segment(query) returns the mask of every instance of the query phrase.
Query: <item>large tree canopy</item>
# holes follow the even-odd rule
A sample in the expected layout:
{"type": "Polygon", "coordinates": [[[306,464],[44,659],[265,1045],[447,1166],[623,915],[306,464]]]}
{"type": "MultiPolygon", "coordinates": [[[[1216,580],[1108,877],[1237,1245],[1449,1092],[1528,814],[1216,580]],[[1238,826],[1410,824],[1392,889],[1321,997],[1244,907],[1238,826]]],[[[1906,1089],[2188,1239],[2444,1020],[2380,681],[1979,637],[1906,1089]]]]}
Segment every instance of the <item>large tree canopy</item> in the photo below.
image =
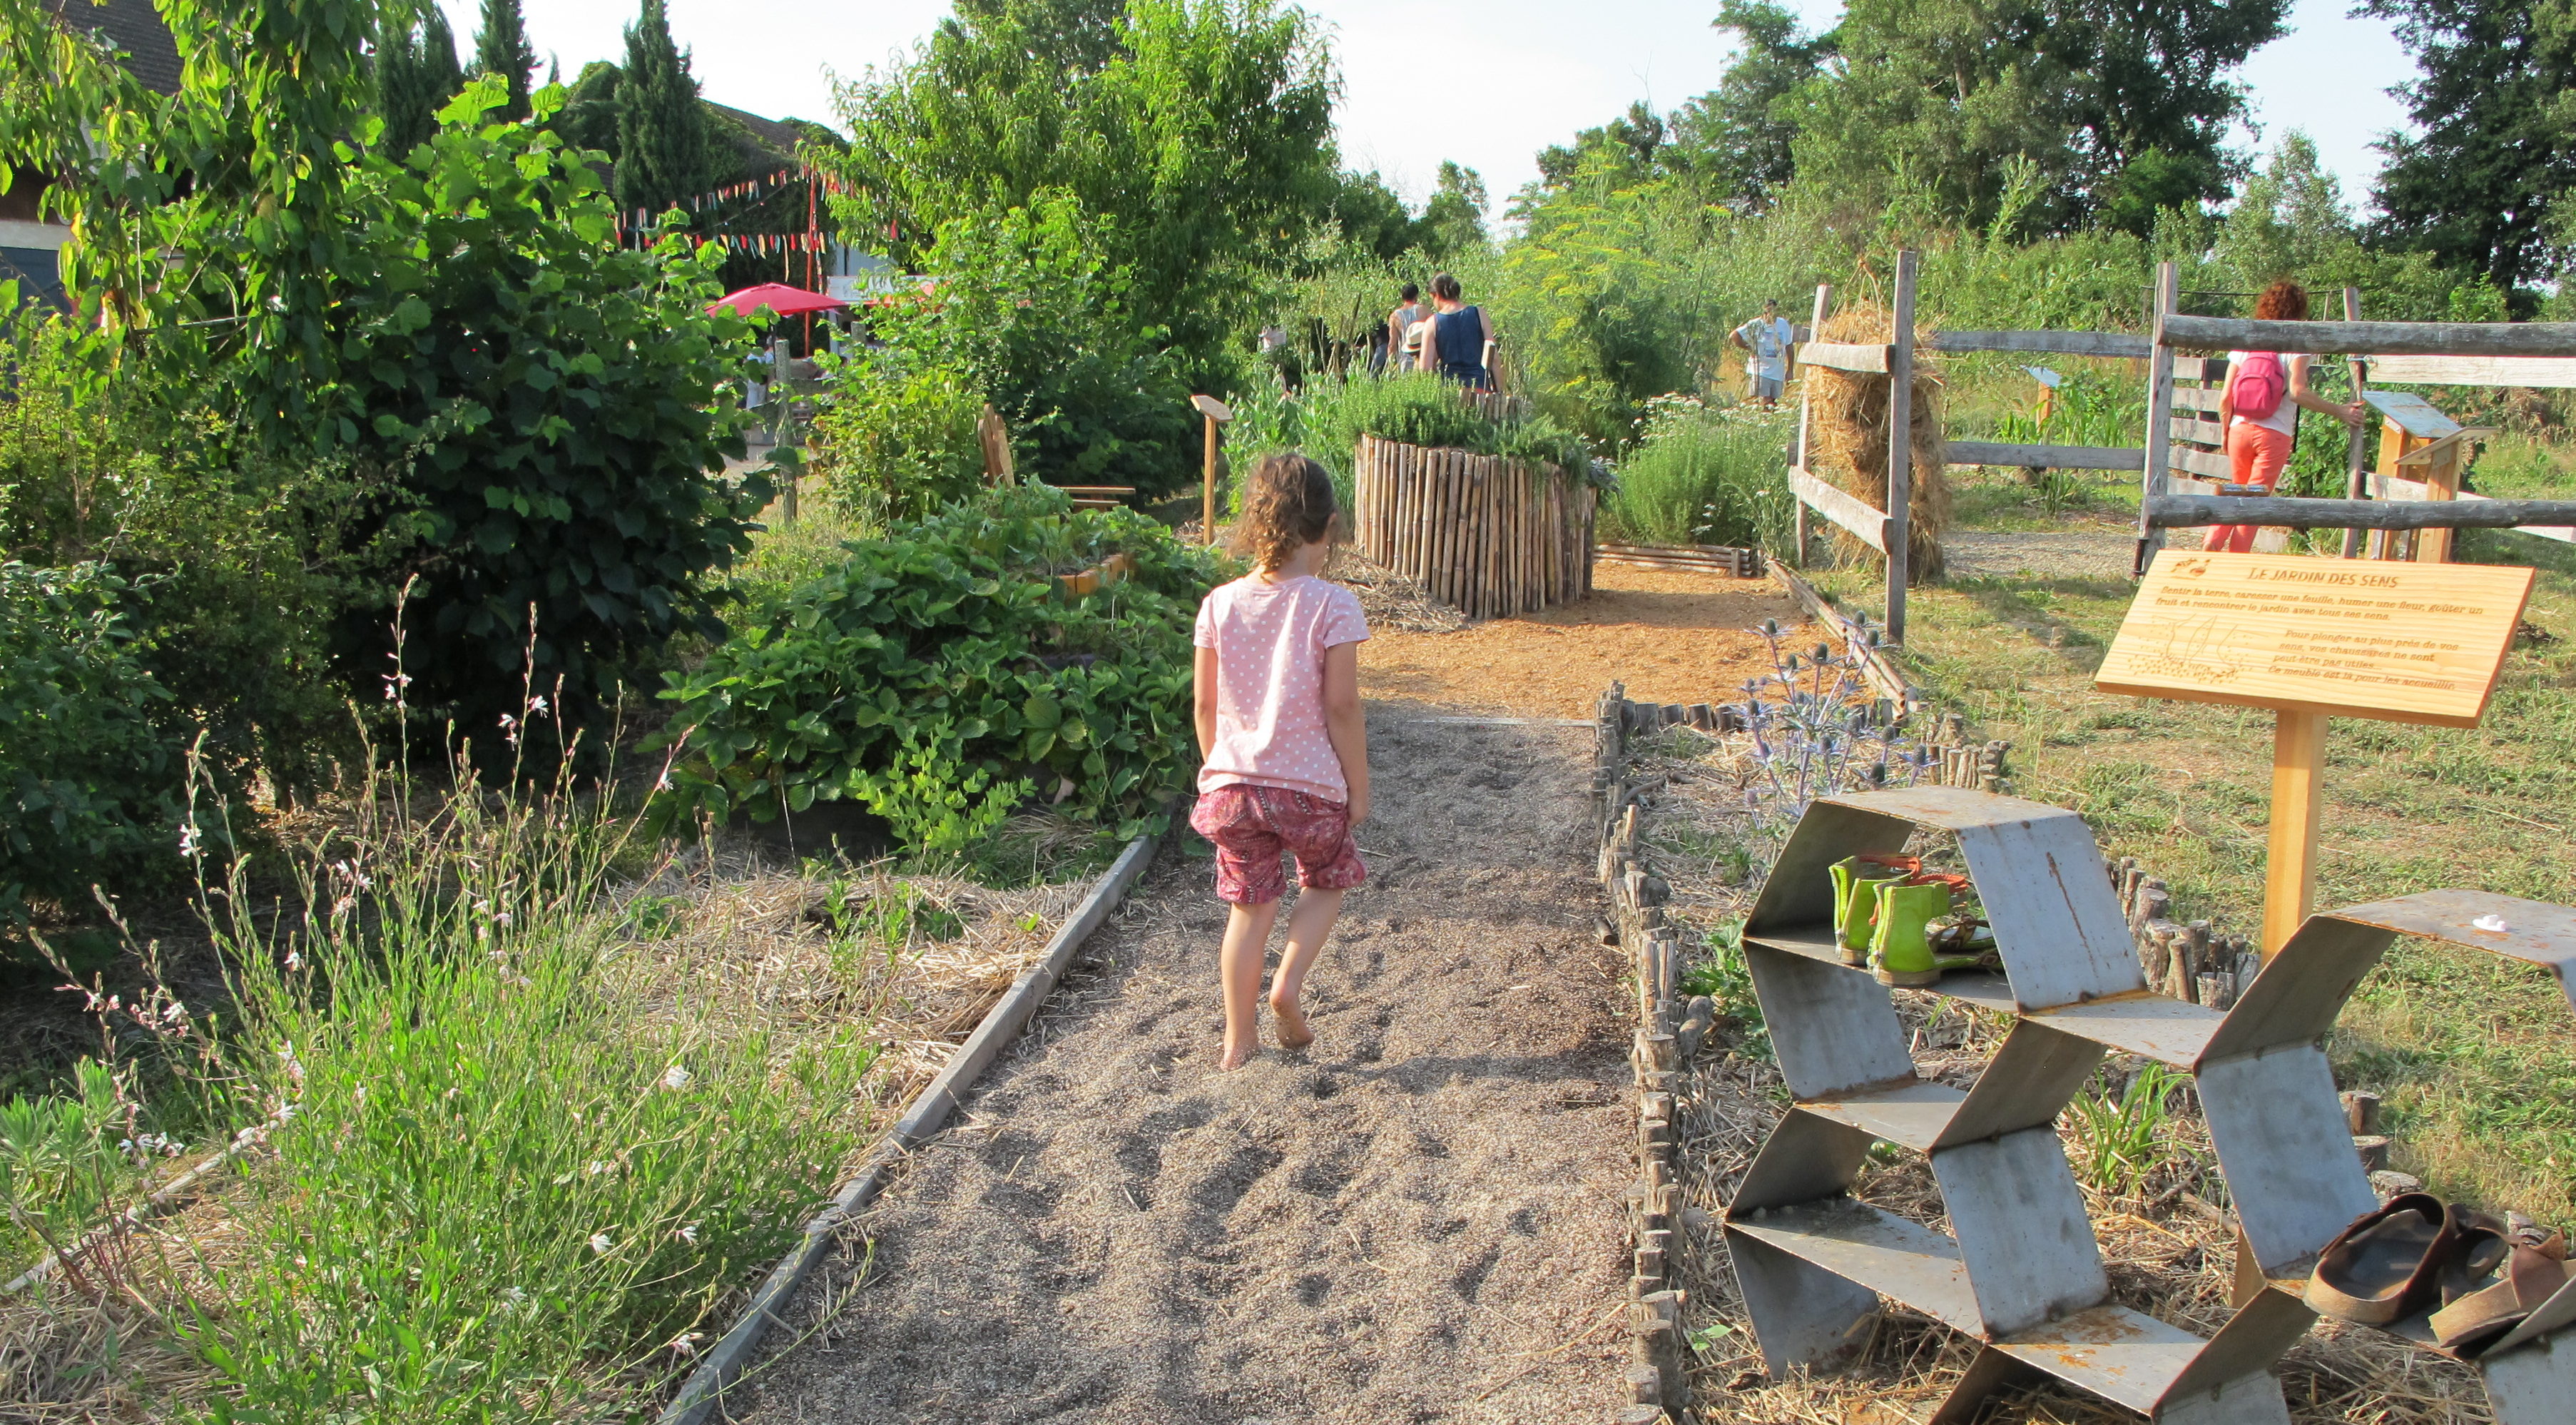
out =
{"type": "Polygon", "coordinates": [[[2397,89],[2423,133],[2418,137],[2392,134],[2380,144],[2389,159],[2374,195],[2385,216],[2378,235],[2430,252],[2445,265],[2482,273],[2507,292],[2553,277],[2566,256],[2566,237],[2549,232],[2550,208],[2576,192],[2576,0],[2366,0],[2360,12],[2394,20],[2398,37],[2417,57],[2422,77],[2397,89]]]}
{"type": "Polygon", "coordinates": [[[1204,370],[1253,296],[1242,279],[1247,267],[1280,267],[1341,189],[1330,136],[1335,81],[1313,20],[1278,0],[1133,0],[1096,70],[1081,65],[1100,48],[1086,45],[1071,61],[1060,53],[1059,2],[970,5],[906,59],[842,88],[838,98],[853,144],[839,164],[851,195],[835,202],[847,226],[887,237],[899,261],[917,263],[941,226],[956,218],[1038,206],[1044,192],[1066,192],[1102,227],[1109,264],[1132,272],[1145,302],[1171,323],[1173,342],[1204,370]]]}
{"type": "MultiPolygon", "coordinates": [[[[2231,75],[2255,49],[2280,35],[2287,0],[2138,0],[1854,0],[1831,40],[1839,58],[1772,111],[1797,127],[1792,146],[1798,173],[1837,193],[1877,201],[1909,188],[1955,216],[1985,222],[2004,199],[2010,158],[2021,155],[2038,165],[2043,189],[2029,216],[2046,227],[2072,227],[2110,208],[2121,222],[2134,222],[2139,196],[2154,204],[2218,198],[2241,163],[2223,145],[2246,100],[2231,75]]],[[[1781,56],[1756,44],[1745,62],[1778,63],[1781,56]]]]}

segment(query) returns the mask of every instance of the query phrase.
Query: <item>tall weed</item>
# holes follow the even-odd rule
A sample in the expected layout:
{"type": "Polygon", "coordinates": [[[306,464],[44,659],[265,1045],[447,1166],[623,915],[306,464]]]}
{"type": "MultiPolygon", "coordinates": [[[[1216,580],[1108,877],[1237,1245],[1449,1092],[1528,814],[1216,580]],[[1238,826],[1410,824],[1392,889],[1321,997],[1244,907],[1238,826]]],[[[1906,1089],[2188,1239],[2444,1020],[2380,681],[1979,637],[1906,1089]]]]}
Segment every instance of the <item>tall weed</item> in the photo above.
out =
{"type": "Polygon", "coordinates": [[[619,827],[566,795],[420,797],[401,785],[369,786],[358,823],[302,863],[300,913],[273,923],[256,914],[238,873],[212,916],[219,944],[240,967],[239,1014],[220,1068],[197,1085],[240,1117],[268,1119],[270,1158],[251,1167],[229,1205],[238,1227],[220,1294],[180,1329],[226,1386],[210,1407],[216,1420],[547,1420],[604,1416],[688,1364],[716,1307],[789,1244],[863,1138],[855,1097],[875,1054],[854,1027],[833,1044],[785,1047],[761,1024],[663,979],[629,939],[609,874],[625,843],[619,827]]]}

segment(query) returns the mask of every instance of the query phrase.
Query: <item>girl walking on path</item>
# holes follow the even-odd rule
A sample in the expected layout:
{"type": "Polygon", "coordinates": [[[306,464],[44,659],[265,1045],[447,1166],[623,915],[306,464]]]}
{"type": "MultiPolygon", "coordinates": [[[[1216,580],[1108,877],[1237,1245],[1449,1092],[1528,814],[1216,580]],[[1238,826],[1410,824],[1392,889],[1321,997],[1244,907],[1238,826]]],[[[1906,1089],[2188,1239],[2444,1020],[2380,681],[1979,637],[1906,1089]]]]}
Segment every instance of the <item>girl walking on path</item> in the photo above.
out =
{"type": "MultiPolygon", "coordinates": [[[[2316,394],[2309,384],[2309,356],[2233,350],[2221,401],[2220,418],[2234,483],[2269,494],[2285,470],[2295,442],[2297,411],[2302,405],[2359,427],[2364,417],[2363,405],[2334,403],[2316,394]]],[[[2275,282],[2258,297],[2254,316],[2259,320],[2304,321],[2310,314],[2310,297],[2301,285],[2285,279],[2275,282]]],[[[2203,549],[2221,552],[2251,552],[2258,526],[2228,524],[2209,527],[2203,549]]]]}
{"type": "Polygon", "coordinates": [[[1301,889],[1269,996],[1280,1048],[1298,1049],[1314,1039],[1298,1004],[1301,986],[1339,915],[1347,889],[1362,884],[1366,873],[1352,832],[1368,817],[1370,799],[1364,719],[1358,694],[1357,644],[1369,636],[1361,606],[1350,590],[1318,578],[1338,522],[1333,486],[1323,467],[1302,455],[1280,454],[1259,461],[1248,479],[1235,537],[1255,572],[1211,591],[1198,614],[1195,636],[1195,723],[1203,764],[1191,826],[1216,847],[1216,893],[1232,907],[1219,958],[1226,1022],[1221,1067],[1237,1068],[1258,1048],[1257,1012],[1264,953],[1285,888],[1282,854],[1294,855],[1301,889]]]}
{"type": "Polygon", "coordinates": [[[1493,389],[1487,356],[1495,345],[1491,320],[1479,307],[1462,305],[1463,290],[1454,275],[1444,272],[1434,276],[1431,289],[1435,310],[1429,339],[1422,344],[1419,369],[1436,371],[1475,390],[1493,389]]]}

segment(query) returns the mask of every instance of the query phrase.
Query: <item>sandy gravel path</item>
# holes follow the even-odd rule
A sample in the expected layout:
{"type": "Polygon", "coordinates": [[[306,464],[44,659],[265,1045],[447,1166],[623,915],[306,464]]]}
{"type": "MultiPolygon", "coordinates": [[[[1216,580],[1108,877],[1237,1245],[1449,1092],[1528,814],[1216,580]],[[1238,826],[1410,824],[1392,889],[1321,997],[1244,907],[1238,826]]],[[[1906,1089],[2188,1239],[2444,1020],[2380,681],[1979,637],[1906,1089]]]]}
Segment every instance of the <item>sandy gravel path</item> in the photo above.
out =
{"type": "Polygon", "coordinates": [[[925,1148],[860,1226],[866,1235],[808,1289],[732,1417],[762,1423],[1137,1421],[1152,1425],[1305,1425],[1309,1422],[1562,1422],[1606,1417],[1624,1355],[1624,1185],[1633,1174],[1616,964],[1594,940],[1585,794],[1588,729],[1420,721],[1449,709],[1379,702],[1369,712],[1379,812],[1360,835],[1372,868],[1309,984],[1316,1045],[1295,1056],[1269,1049],[1239,1074],[1214,1072],[1221,1018],[1213,963],[1221,918],[1204,860],[1169,849],[1030,1038],[986,1079],[960,1126],[925,1148]]]}

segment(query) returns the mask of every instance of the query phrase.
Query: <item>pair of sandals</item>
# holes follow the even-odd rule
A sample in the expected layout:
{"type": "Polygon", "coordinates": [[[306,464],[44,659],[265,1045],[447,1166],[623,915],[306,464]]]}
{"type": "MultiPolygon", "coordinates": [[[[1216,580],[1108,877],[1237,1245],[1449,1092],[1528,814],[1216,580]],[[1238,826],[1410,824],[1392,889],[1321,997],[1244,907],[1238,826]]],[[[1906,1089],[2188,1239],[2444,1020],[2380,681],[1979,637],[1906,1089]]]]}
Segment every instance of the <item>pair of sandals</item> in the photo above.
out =
{"type": "Polygon", "coordinates": [[[1924,871],[1920,857],[1864,852],[1832,865],[1835,942],[1846,964],[1868,967],[1881,983],[1901,987],[1929,987],[1949,971],[2000,968],[1991,929],[1974,909],[1970,880],[1959,874],[1924,871]]]}
{"type": "Polygon", "coordinates": [[[2435,1306],[2427,1323],[2440,1350],[2471,1360],[2507,1335],[2571,1280],[2565,1239],[2523,1219],[2507,1223],[2468,1207],[2419,1192],[2402,1194],[2352,1222],[2321,1254],[2304,1297],[2313,1309],[2359,1324],[2387,1326],[2435,1306]]]}

